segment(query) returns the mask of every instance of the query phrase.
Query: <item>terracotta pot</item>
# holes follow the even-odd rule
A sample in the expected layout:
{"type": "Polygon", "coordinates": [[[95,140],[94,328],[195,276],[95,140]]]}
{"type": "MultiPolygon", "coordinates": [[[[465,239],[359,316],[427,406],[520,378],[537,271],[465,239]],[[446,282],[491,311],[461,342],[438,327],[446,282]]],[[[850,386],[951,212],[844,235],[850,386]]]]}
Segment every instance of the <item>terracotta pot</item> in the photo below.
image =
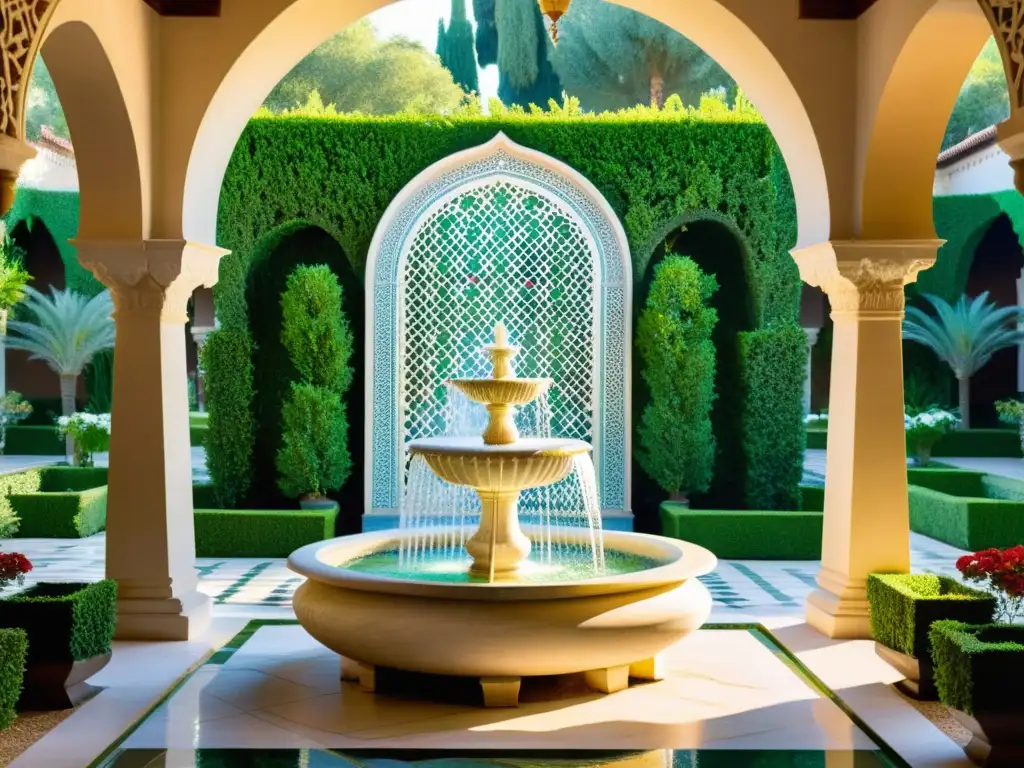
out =
{"type": "Polygon", "coordinates": [[[969,744],[964,748],[967,755],[975,764],[987,768],[1020,768],[1024,763],[1024,708],[1014,711],[975,712],[973,716],[954,708],[950,709],[956,720],[971,732],[972,738],[969,744]]]}

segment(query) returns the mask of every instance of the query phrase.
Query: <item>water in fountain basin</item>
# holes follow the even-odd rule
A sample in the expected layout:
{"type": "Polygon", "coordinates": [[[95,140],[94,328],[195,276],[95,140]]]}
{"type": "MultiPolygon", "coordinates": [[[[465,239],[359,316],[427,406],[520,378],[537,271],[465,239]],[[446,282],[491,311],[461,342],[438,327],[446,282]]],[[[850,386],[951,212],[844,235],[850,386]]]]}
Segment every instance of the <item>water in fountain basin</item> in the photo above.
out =
{"type": "MultiPolygon", "coordinates": [[[[524,526],[532,526],[530,537],[534,546],[527,567],[545,566],[540,573],[550,573],[554,566],[563,566],[578,573],[601,574],[608,565],[603,545],[600,509],[595,470],[589,453],[574,456],[572,471],[565,479],[552,485],[523,491],[519,503],[519,519],[524,526]],[[585,536],[572,535],[570,528],[588,532],[585,536]]],[[[397,554],[399,568],[415,568],[418,572],[428,563],[469,563],[463,546],[479,524],[480,502],[475,490],[450,484],[438,478],[422,456],[412,456],[407,471],[405,492],[400,513],[400,528],[407,533],[397,554]]],[[[487,414],[483,407],[471,401],[458,389],[449,386],[445,412],[446,436],[478,436],[487,424],[487,414]]],[[[551,437],[551,410],[546,394],[517,412],[517,426],[522,437],[551,437]]]]}

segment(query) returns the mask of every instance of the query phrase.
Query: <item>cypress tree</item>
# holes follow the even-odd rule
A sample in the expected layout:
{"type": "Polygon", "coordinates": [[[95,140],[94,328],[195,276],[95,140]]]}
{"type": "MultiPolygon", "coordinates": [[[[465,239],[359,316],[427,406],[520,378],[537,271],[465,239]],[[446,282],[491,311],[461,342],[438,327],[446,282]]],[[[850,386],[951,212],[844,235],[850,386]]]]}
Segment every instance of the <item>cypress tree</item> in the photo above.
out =
{"type": "Polygon", "coordinates": [[[438,52],[442,63],[451,73],[454,82],[467,93],[479,93],[478,73],[474,45],[474,35],[472,25],[467,18],[465,0],[452,0],[450,21],[447,30],[442,33],[439,28],[438,52]]]}
{"type": "Polygon", "coordinates": [[[443,18],[438,18],[438,27],[437,42],[435,51],[443,66],[447,66],[446,62],[447,58],[446,37],[445,27],[443,18]]]}
{"type": "Polygon", "coordinates": [[[561,102],[563,86],[549,59],[551,45],[542,15],[535,0],[499,0],[498,9],[506,8],[496,18],[499,76],[498,98],[507,106],[517,105],[528,108],[531,103],[546,108],[550,99],[561,102]],[[530,46],[528,50],[507,42],[518,38],[520,42],[528,39],[530,46]],[[516,28],[517,19],[524,21],[525,28],[516,28]],[[524,30],[529,28],[532,21],[532,34],[526,34],[524,30]],[[531,79],[528,75],[531,71],[535,73],[531,79]]]}

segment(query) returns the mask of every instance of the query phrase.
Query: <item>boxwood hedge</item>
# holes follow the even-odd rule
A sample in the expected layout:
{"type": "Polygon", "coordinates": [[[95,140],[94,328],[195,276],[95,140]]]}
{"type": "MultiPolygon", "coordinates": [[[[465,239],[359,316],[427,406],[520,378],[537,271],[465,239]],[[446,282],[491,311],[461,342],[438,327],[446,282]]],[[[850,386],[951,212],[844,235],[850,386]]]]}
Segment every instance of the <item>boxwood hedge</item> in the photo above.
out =
{"type": "Polygon", "coordinates": [[[335,521],[338,513],[336,508],[329,510],[239,510],[196,509],[194,513],[196,554],[200,557],[286,557],[299,547],[333,537],[335,532],[335,521]]]}
{"type": "Polygon", "coordinates": [[[25,629],[29,639],[29,662],[71,659],[81,661],[109,652],[115,628],[117,585],[112,579],[93,583],[40,583],[20,593],[0,599],[0,627],[15,627],[25,629]]]}
{"type": "Polygon", "coordinates": [[[0,629],[0,731],[11,725],[16,718],[16,704],[21,695],[28,645],[27,636],[24,630],[18,628],[0,629]]]}
{"type": "Polygon", "coordinates": [[[972,625],[956,621],[937,621],[932,625],[930,636],[936,684],[942,703],[967,713],[982,712],[1020,712],[1022,708],[1019,687],[1011,682],[1024,679],[1024,627],[1007,625],[972,625]]]}

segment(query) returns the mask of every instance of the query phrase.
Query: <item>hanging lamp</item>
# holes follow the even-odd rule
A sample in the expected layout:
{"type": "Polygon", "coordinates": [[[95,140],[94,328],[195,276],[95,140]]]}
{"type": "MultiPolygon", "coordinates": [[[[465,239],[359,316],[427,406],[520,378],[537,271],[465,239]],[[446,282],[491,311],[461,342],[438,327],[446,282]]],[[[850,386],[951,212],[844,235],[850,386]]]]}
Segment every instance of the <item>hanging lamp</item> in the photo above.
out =
{"type": "Polygon", "coordinates": [[[551,23],[549,29],[549,33],[553,43],[557,44],[558,38],[558,29],[557,24],[559,20],[568,10],[571,0],[538,0],[539,7],[542,14],[547,16],[551,23]]]}

